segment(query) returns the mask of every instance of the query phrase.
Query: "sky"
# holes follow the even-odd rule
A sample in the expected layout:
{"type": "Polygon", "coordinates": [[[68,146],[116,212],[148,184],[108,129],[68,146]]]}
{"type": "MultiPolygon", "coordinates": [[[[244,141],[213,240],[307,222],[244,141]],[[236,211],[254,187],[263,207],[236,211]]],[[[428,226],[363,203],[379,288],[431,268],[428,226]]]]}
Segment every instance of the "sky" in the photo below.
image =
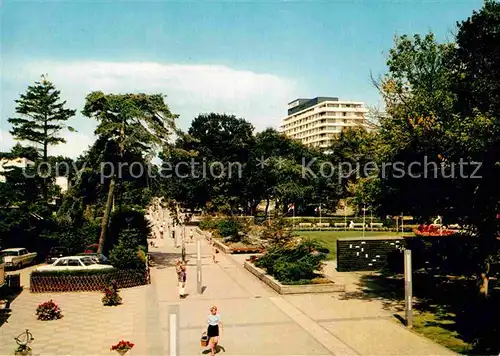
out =
{"type": "Polygon", "coordinates": [[[287,103],[299,97],[333,96],[348,100],[362,101],[373,107],[382,107],[379,95],[370,80],[370,72],[376,77],[386,73],[385,61],[395,35],[434,32],[439,40],[452,40],[457,21],[464,20],[482,6],[483,1],[383,1],[379,0],[351,1],[131,1],[98,0],[76,1],[26,1],[0,0],[1,30],[1,66],[0,151],[9,150],[15,143],[7,118],[15,116],[15,99],[45,73],[59,90],[68,107],[79,111],[68,123],[77,129],[76,133],[63,132],[68,143],[50,148],[49,154],[76,157],[93,143],[96,122],[80,114],[86,95],[95,90],[111,93],[143,92],[164,94],[171,111],[179,115],[178,126],[185,131],[197,114],[212,112],[232,114],[249,120],[257,131],[277,126],[286,115],[287,103]]]}

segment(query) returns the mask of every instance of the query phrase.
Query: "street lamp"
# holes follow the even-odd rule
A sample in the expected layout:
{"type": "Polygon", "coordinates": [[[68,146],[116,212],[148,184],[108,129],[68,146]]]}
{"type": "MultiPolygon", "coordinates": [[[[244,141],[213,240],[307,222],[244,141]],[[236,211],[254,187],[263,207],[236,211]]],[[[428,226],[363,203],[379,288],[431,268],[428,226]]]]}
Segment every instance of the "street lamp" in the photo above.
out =
{"type": "Polygon", "coordinates": [[[366,211],[366,207],[364,204],[363,209],[363,231],[362,235],[364,239],[365,236],[365,217],[366,211]]]}

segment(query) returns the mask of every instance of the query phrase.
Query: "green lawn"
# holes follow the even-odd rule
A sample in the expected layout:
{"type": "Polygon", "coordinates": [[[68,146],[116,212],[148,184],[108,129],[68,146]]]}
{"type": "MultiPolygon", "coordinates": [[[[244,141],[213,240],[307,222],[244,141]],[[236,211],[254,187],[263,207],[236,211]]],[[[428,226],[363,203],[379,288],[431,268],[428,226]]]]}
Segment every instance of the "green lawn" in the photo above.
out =
{"type": "Polygon", "coordinates": [[[460,339],[460,335],[454,330],[456,328],[455,315],[450,313],[444,316],[436,313],[428,312],[422,312],[420,313],[416,313],[413,318],[413,327],[415,331],[440,344],[460,354],[465,354],[470,353],[472,349],[472,345],[460,339]]]}
{"type": "MultiPolygon", "coordinates": [[[[332,260],[336,259],[336,242],[338,238],[361,237],[363,233],[360,231],[296,231],[297,235],[302,237],[315,239],[320,242],[331,251],[330,252],[328,259],[332,260]]],[[[365,231],[365,237],[372,237],[397,236],[397,232],[385,231],[365,231]]],[[[412,235],[414,233],[408,233],[412,235]]]]}

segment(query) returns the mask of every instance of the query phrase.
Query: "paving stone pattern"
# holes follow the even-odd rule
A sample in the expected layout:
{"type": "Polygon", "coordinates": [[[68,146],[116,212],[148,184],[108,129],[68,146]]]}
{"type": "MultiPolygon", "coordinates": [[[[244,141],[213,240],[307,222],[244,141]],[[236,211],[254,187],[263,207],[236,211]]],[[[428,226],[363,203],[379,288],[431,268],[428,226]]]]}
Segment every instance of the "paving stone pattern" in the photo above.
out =
{"type": "Polygon", "coordinates": [[[179,319],[178,336],[180,355],[207,355],[207,349],[200,346],[200,335],[206,328],[206,319],[211,305],[217,305],[224,325],[220,339],[221,351],[219,355],[373,355],[448,355],[453,353],[407,330],[395,323],[379,301],[350,300],[336,294],[280,296],[244,269],[242,265],[246,256],[218,254],[218,263],[212,263],[210,246],[202,240],[203,284],[205,288],[203,294],[196,294],[196,244],[187,243],[188,266],[187,271],[187,288],[189,295],[181,300],[177,294],[177,279],[173,265],[176,258],[180,258],[180,248],[174,247],[171,239],[157,239],[157,248],[152,248],[152,255],[157,264],[151,271],[152,285],[121,289],[123,305],[115,307],[104,307],[101,302],[102,294],[97,292],[33,294],[26,290],[12,303],[13,315],[0,328],[0,355],[12,354],[16,344],[13,338],[28,328],[32,332],[35,339],[32,345],[34,355],[117,355],[108,349],[122,338],[136,344],[129,355],[170,355],[170,338],[169,311],[171,306],[179,306],[179,319]],[[38,304],[51,298],[61,306],[64,317],[60,321],[36,321],[35,311],[38,304]]]}

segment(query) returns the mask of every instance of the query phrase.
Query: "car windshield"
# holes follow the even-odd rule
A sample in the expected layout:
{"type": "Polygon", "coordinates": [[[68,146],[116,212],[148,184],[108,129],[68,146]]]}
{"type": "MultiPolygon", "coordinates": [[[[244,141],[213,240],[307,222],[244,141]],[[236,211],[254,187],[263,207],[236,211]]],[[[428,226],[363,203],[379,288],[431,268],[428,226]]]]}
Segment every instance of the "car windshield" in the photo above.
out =
{"type": "Polygon", "coordinates": [[[2,254],[4,256],[17,256],[19,255],[18,251],[3,251],[2,254]]]}

